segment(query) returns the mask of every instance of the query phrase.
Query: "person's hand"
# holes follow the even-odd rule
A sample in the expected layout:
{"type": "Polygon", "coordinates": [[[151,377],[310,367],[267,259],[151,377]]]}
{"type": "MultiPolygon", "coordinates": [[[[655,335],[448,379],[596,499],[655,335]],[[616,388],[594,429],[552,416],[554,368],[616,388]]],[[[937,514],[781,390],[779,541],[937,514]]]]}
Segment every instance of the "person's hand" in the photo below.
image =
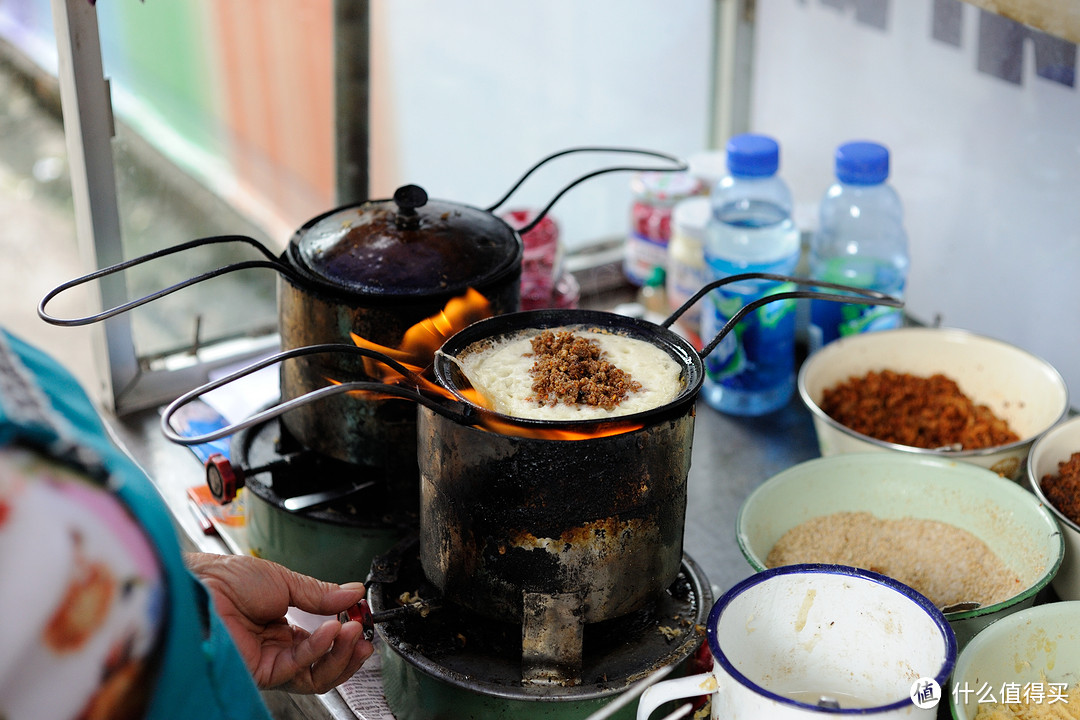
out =
{"type": "Polygon", "coordinates": [[[365,588],[361,583],[333,584],[294,572],[278,564],[250,556],[185,553],[185,560],[188,567],[207,589],[217,610],[260,689],[278,689],[299,693],[324,693],[351,677],[373,652],[373,645],[364,638],[362,625],[354,620],[342,624],[336,619],[328,620],[311,632],[290,624],[284,616],[290,606],[318,615],[336,615],[354,605],[364,596],[365,588]]]}

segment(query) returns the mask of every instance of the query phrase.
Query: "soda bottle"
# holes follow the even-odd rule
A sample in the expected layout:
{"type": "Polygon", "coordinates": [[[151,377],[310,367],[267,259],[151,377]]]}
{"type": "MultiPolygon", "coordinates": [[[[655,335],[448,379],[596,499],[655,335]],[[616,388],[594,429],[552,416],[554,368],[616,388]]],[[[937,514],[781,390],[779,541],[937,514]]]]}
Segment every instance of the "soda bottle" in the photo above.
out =
{"type": "MultiPolygon", "coordinates": [[[[793,203],[790,191],[779,175],[779,144],[772,138],[758,133],[733,136],[726,145],[728,175],[721,179],[711,193],[712,211],[705,234],[705,261],[714,280],[749,272],[792,274],[800,257],[800,237],[791,215],[793,203]]],[[[795,300],[783,300],[765,304],[742,319],[705,359],[704,400],[712,407],[724,413],[746,416],[761,415],[786,406],[795,388],[795,300]]],[[[758,279],[724,285],[710,293],[702,311],[702,341],[707,344],[744,305],[767,295],[793,290],[794,284],[758,279]]]]}

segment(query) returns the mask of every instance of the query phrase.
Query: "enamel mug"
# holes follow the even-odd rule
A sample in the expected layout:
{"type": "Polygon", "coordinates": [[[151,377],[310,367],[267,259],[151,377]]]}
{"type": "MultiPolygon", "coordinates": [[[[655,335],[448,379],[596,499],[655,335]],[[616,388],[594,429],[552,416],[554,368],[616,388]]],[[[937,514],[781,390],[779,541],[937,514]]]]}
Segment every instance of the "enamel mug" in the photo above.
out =
{"type": "Polygon", "coordinates": [[[713,720],[802,720],[829,715],[887,718],[935,718],[944,687],[954,665],[957,653],[955,636],[941,611],[917,591],[878,573],[838,565],[808,564],[775,568],[755,574],[734,586],[715,603],[708,618],[707,641],[713,660],[712,672],[657,682],[640,697],[637,720],[647,720],[662,703],[709,695],[713,720]]]}

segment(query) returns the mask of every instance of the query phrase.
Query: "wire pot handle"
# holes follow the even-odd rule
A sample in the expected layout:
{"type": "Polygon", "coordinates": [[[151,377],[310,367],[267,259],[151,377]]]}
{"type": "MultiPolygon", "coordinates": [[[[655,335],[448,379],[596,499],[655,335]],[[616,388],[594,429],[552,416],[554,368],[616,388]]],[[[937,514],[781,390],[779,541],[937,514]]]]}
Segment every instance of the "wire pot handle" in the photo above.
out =
{"type": "Polygon", "coordinates": [[[223,235],[196,239],[125,261],[99,270],[59,285],[43,297],[36,310],[41,319],[53,325],[70,327],[81,326],[108,319],[197,283],[238,270],[253,268],[271,268],[297,281],[302,280],[293,269],[280,261],[270,250],[257,240],[243,235],[223,235]],[[205,245],[240,243],[254,247],[267,259],[231,263],[183,281],[172,286],[92,315],[69,319],[57,318],[46,313],[46,305],[59,294],[74,287],[117,273],[147,262],[205,245]]]}
{"type": "Polygon", "coordinates": [[[508,191],[496,202],[485,210],[492,214],[511,197],[531,174],[550,161],[569,154],[589,152],[636,154],[651,157],[672,163],[671,167],[619,166],[603,168],[586,174],[574,180],[562,188],[528,224],[517,230],[522,236],[535,227],[546,215],[558,200],[569,190],[587,179],[603,174],[620,171],[645,172],[649,171],[666,172],[687,171],[689,166],[686,162],[672,155],[652,150],[623,147],[593,146],[584,146],[565,149],[551,154],[539,161],[526,171],[508,191]]]}
{"type": "Polygon", "coordinates": [[[440,401],[421,392],[418,388],[423,381],[416,373],[392,358],[376,351],[342,343],[327,343],[296,348],[277,353],[181,395],[164,409],[161,418],[161,429],[167,439],[177,444],[189,446],[215,441],[282,415],[290,411],[338,394],[360,391],[389,395],[419,402],[439,414],[459,423],[473,424],[477,422],[474,409],[467,404],[458,405],[440,401]],[[329,385],[265,409],[239,422],[202,435],[186,436],[177,432],[172,425],[172,418],[179,409],[204,394],[271,365],[292,358],[321,353],[342,353],[364,356],[384,363],[410,380],[416,387],[409,387],[374,381],[353,381],[329,385]]]}
{"type": "Polygon", "coordinates": [[[754,272],[734,275],[710,282],[700,289],[661,323],[661,327],[667,328],[697,302],[711,291],[726,284],[758,279],[840,291],[842,293],[829,293],[818,290],[798,290],[781,292],[759,298],[745,305],[731,317],[708,344],[698,354],[703,358],[709,355],[731,330],[747,315],[763,305],[779,300],[794,299],[814,299],[864,305],[882,305],[899,308],[905,307],[902,300],[878,291],[835,283],[770,273],[760,273],[754,272]]]}

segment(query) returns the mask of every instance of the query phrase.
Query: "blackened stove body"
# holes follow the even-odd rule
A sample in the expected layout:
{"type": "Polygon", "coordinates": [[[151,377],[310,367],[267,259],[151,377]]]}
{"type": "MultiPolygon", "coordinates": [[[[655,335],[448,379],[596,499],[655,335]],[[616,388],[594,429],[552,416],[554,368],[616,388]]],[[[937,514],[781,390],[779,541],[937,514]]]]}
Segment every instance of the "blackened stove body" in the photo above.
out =
{"type": "MultiPolygon", "coordinates": [[[[426,580],[420,561],[418,542],[410,537],[386,553],[375,558],[368,584],[368,596],[372,611],[377,616],[410,604],[419,611],[388,613],[394,618],[376,624],[386,702],[397,720],[510,720],[531,720],[535,718],[583,718],[611,702],[637,682],[666,666],[693,671],[704,642],[704,627],[713,599],[707,580],[692,560],[686,556],[676,580],[642,609],[618,618],[586,625],[579,677],[570,682],[532,681],[523,667],[523,634],[521,625],[494,620],[442,599],[438,589],[426,580]]],[[[633,718],[633,702],[613,717],[633,718]]]]}

